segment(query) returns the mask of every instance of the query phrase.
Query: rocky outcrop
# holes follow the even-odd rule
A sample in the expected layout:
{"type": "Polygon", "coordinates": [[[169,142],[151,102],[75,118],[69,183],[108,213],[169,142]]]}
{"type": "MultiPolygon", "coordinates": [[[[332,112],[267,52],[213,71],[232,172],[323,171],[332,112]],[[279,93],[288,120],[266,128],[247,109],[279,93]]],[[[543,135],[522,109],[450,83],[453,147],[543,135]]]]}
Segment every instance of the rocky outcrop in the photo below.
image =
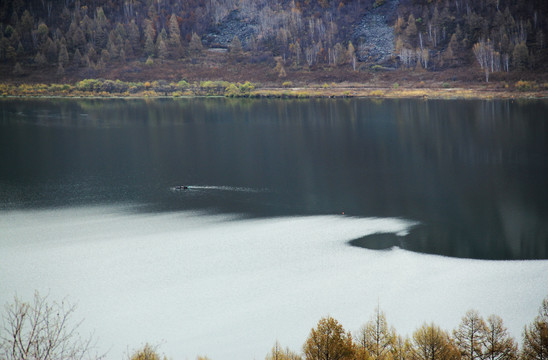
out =
{"type": "Polygon", "coordinates": [[[245,21],[241,19],[239,10],[235,10],[230,13],[218,24],[209,28],[205,35],[203,37],[203,42],[210,47],[228,47],[236,35],[239,38],[244,48],[248,48],[250,45],[252,37],[256,34],[256,26],[253,24],[245,21]]]}
{"type": "Polygon", "coordinates": [[[379,63],[383,63],[389,60],[392,56],[394,52],[394,33],[392,25],[399,1],[400,0],[387,0],[384,4],[373,9],[367,12],[355,28],[352,37],[354,43],[357,44],[357,54],[360,61],[379,63]]]}

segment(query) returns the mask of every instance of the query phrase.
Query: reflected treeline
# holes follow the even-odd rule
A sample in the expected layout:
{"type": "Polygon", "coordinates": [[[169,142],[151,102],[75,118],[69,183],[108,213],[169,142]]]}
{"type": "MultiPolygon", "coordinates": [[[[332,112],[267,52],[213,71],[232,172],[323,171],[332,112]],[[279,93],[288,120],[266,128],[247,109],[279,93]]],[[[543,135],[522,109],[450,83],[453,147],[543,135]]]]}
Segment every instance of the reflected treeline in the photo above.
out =
{"type": "Polygon", "coordinates": [[[42,203],[81,201],[130,201],[150,204],[154,211],[205,208],[254,216],[276,216],[344,213],[351,216],[400,217],[420,222],[398,245],[411,250],[452,256],[491,259],[523,259],[548,258],[548,126],[544,118],[548,110],[548,101],[393,100],[337,99],[282,100],[278,99],[167,98],[163,99],[62,99],[2,100],[0,144],[4,189],[11,202],[35,197],[42,203]],[[265,189],[269,192],[192,197],[175,195],[165,190],[179,184],[215,185],[265,189]]]}

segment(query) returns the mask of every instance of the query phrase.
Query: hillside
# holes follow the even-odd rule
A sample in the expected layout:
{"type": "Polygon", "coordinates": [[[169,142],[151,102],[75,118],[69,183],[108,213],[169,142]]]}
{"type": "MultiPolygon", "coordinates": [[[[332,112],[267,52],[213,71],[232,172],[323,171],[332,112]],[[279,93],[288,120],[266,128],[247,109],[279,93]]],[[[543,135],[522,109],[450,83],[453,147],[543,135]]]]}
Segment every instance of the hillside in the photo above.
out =
{"type": "Polygon", "coordinates": [[[495,80],[512,81],[523,79],[548,80],[548,3],[543,0],[483,0],[479,1],[459,0],[291,0],[128,0],[124,1],[102,0],[28,1],[11,0],[0,3],[0,75],[3,81],[15,83],[30,82],[73,82],[87,78],[100,78],[129,80],[245,80],[274,83],[290,80],[304,83],[330,81],[365,81],[382,71],[384,81],[446,80],[470,82],[482,82],[495,80]]]}

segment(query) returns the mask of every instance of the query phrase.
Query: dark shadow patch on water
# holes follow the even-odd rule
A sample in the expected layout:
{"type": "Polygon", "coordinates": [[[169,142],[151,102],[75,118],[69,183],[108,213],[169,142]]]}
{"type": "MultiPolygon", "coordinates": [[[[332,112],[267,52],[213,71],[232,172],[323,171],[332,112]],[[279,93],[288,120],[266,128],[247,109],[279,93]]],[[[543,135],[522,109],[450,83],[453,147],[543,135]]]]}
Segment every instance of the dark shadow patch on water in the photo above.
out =
{"type": "Polygon", "coordinates": [[[392,233],[380,233],[369,235],[349,241],[348,244],[352,246],[374,250],[388,250],[394,247],[398,247],[405,250],[414,252],[460,258],[480,259],[491,260],[515,259],[515,256],[500,248],[495,251],[469,245],[471,244],[479,244],[479,242],[469,240],[475,236],[469,232],[453,228],[447,224],[443,226],[435,225],[425,225],[421,224],[412,228],[409,233],[403,236],[392,233]]]}
{"type": "Polygon", "coordinates": [[[397,247],[404,248],[404,238],[395,234],[391,233],[382,233],[376,234],[369,235],[356,239],[349,241],[348,244],[352,246],[370,249],[373,250],[388,250],[396,246],[397,247]]]}
{"type": "Polygon", "coordinates": [[[349,241],[348,244],[352,246],[374,250],[388,250],[395,247],[414,252],[459,258],[489,260],[523,260],[546,259],[546,251],[542,244],[536,247],[527,247],[523,246],[517,249],[513,248],[511,242],[506,241],[502,234],[493,234],[489,236],[452,224],[443,223],[443,224],[416,225],[404,237],[393,233],[380,233],[369,235],[349,241]]]}

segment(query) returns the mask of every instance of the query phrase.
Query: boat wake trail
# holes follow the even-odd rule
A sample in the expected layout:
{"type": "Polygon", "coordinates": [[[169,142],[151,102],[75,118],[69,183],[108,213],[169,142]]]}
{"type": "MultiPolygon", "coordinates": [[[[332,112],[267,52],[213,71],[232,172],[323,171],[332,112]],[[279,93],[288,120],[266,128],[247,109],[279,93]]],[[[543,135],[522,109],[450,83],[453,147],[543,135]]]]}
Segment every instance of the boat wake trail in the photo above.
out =
{"type": "Polygon", "coordinates": [[[211,190],[216,191],[239,192],[256,193],[265,192],[265,189],[260,189],[245,187],[220,186],[216,186],[194,185],[188,185],[183,187],[179,186],[172,187],[171,190],[176,191],[187,190],[199,190],[206,191],[211,190]]]}

